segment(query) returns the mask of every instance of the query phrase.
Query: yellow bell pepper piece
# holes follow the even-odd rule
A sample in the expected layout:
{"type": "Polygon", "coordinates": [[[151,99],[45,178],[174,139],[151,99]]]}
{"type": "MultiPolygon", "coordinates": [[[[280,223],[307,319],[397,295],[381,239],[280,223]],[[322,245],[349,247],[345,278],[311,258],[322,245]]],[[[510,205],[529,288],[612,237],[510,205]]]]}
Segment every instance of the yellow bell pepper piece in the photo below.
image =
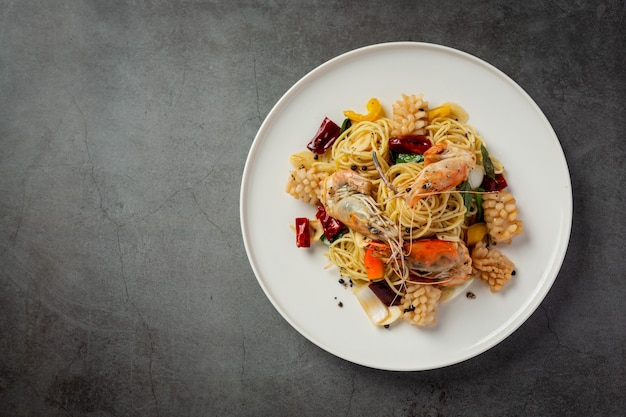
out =
{"type": "Polygon", "coordinates": [[[382,106],[380,102],[377,98],[371,98],[366,105],[367,114],[358,114],[352,110],[348,110],[344,111],[344,115],[352,121],[354,122],[367,121],[374,121],[379,118],[383,116],[383,111],[382,106]]]}
{"type": "Polygon", "coordinates": [[[472,246],[483,240],[484,236],[487,234],[487,227],[485,223],[480,222],[473,224],[468,228],[466,236],[467,246],[472,246]]]}
{"type": "Polygon", "coordinates": [[[455,118],[458,122],[462,123],[466,123],[468,121],[469,117],[468,113],[466,112],[464,108],[457,103],[453,102],[446,102],[441,105],[445,105],[449,106],[450,110],[450,117],[451,117],[455,118]]]}
{"type": "Polygon", "coordinates": [[[308,150],[307,150],[292,154],[289,158],[289,162],[291,163],[294,168],[298,169],[302,168],[307,169],[311,168],[314,162],[316,162],[315,158],[315,154],[308,150]]]}
{"type": "Polygon", "coordinates": [[[430,121],[438,117],[446,117],[450,115],[451,114],[451,110],[449,105],[445,104],[434,108],[430,110],[428,110],[428,118],[430,121]]]}

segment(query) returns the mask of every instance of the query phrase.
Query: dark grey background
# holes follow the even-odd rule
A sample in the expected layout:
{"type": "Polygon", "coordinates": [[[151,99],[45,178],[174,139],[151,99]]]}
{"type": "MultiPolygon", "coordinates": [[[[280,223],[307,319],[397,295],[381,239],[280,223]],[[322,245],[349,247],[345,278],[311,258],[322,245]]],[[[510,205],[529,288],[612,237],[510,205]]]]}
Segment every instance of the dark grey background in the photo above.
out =
{"type": "Polygon", "coordinates": [[[215,415],[342,416],[484,416],[623,415],[626,405],[626,356],[624,235],[626,48],[625,1],[267,1],[174,1],[0,0],[0,414],[4,416],[211,416],[215,415]],[[248,149],[261,122],[279,98],[298,79],[323,62],[349,50],[374,43],[405,40],[438,43],[476,55],[507,73],[535,99],[557,131],[570,168],[574,199],[574,219],[570,246],[558,279],[539,309],[509,339],[474,359],[441,370],[407,373],[372,370],[335,358],[299,335],[274,309],[255,280],[242,244],[238,212],[240,180],[248,149]]]}

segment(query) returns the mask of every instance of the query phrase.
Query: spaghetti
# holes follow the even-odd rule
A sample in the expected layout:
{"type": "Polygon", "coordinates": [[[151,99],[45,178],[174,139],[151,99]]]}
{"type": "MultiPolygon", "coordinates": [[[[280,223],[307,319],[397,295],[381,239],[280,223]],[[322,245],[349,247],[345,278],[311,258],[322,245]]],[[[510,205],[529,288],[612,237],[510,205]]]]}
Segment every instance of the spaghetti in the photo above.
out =
{"type": "MultiPolygon", "coordinates": [[[[400,317],[418,326],[433,324],[433,310],[441,298],[441,290],[464,283],[473,274],[481,277],[481,271],[473,271],[470,250],[479,242],[481,260],[486,257],[485,247],[490,242],[486,230],[493,227],[474,227],[483,224],[481,195],[487,191],[499,192],[507,186],[503,178],[504,167],[501,162],[487,153],[485,143],[472,126],[466,123],[467,115],[461,107],[452,102],[433,109],[401,110],[407,104],[407,95],[394,104],[395,117],[390,119],[379,113],[374,117],[358,115],[350,126],[341,132],[330,149],[313,158],[302,153],[292,155],[290,159],[299,161],[297,176],[292,172],[288,192],[298,199],[296,178],[315,178],[307,183],[309,195],[314,190],[328,214],[346,224],[345,232],[328,244],[328,267],[336,266],[341,276],[360,288],[385,281],[393,298],[378,297],[383,301],[374,315],[361,290],[355,293],[371,320],[379,325],[388,324],[400,317]],[[392,132],[397,134],[399,120],[408,114],[418,115],[421,121],[410,115],[410,123],[403,122],[405,137],[394,137],[394,144],[413,138],[416,133],[431,147],[422,154],[411,154],[409,160],[401,149],[391,146],[392,132]],[[500,176],[499,189],[486,191],[482,188],[487,180],[485,173],[491,178],[500,176]],[[370,263],[382,262],[380,275],[373,276],[370,263]],[[469,183],[470,173],[481,182],[469,183]],[[422,189],[417,197],[414,188],[419,184],[422,189]],[[415,126],[415,131],[407,131],[406,126],[415,126]],[[429,294],[415,300],[415,294],[429,294]],[[380,308],[386,309],[386,314],[380,315],[380,308]]],[[[511,276],[513,265],[511,261],[502,274],[511,276]]],[[[378,296],[382,286],[376,285],[378,296]]],[[[313,222],[313,227],[322,227],[313,222]]]]}

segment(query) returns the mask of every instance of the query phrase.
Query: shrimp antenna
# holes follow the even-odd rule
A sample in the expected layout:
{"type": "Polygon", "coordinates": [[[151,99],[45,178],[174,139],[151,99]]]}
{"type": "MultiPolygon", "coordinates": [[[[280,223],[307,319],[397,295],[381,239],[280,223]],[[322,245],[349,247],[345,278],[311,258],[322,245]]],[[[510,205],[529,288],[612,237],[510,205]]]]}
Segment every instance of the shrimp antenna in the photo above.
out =
{"type": "Polygon", "coordinates": [[[372,156],[374,164],[378,173],[380,177],[388,188],[394,192],[396,194],[398,194],[398,190],[391,183],[387,178],[383,172],[382,168],[378,159],[375,151],[373,151],[372,156]]]}

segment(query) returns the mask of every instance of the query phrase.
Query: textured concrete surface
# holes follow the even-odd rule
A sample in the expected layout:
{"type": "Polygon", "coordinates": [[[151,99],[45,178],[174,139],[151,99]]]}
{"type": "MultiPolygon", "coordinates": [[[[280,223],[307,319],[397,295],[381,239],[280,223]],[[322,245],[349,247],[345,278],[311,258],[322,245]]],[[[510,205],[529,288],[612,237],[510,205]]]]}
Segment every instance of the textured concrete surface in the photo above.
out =
{"type": "Polygon", "coordinates": [[[215,415],[400,416],[616,416],[626,410],[626,292],[624,252],[626,60],[625,1],[616,1],[350,1],[188,1],[0,0],[0,416],[211,416],[215,415]],[[435,371],[407,373],[372,370],[337,359],[303,338],[275,311],[257,283],[245,256],[238,216],[239,188],[247,151],[263,119],[282,94],[305,73],[334,56],[364,45],[397,40],[427,41],[458,48],[490,62],[516,80],[539,104],[559,135],[572,175],[575,217],[569,250],[557,281],[541,306],[517,332],[493,349],[467,362],[435,371]]]}

